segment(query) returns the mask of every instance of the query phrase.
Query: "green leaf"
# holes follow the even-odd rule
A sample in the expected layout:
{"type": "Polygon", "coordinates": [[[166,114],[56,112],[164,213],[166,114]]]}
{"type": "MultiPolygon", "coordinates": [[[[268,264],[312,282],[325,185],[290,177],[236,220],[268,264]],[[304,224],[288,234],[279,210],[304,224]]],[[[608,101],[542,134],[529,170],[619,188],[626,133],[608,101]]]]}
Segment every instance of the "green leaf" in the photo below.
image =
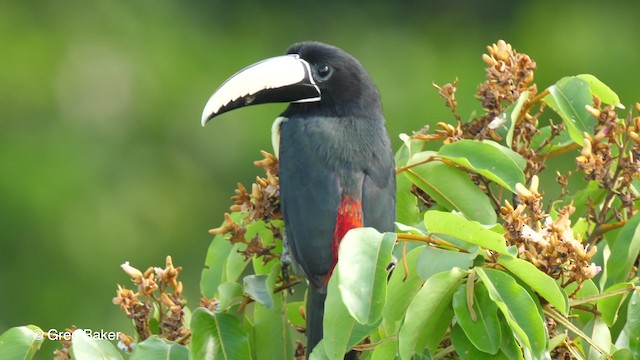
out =
{"type": "Polygon", "coordinates": [[[636,289],[632,294],[628,305],[627,312],[627,334],[629,341],[629,348],[634,356],[637,358],[640,358],[640,290],[636,289]]]}
{"type": "Polygon", "coordinates": [[[508,359],[513,360],[523,360],[523,353],[515,338],[512,330],[510,326],[504,317],[505,316],[499,316],[500,319],[501,337],[500,351],[506,355],[508,359]]]}
{"type": "Polygon", "coordinates": [[[300,310],[305,308],[305,304],[304,301],[300,301],[292,302],[288,301],[286,304],[286,309],[288,321],[290,322],[292,326],[297,326],[304,327],[305,321],[303,317],[300,310]]]}
{"type": "MultiPolygon", "coordinates": [[[[555,151],[565,148],[570,145],[575,143],[574,142],[567,131],[562,131],[558,136],[554,137],[551,143],[546,144],[543,148],[539,150],[542,155],[548,154],[555,151]]],[[[538,149],[543,143],[545,141],[551,137],[552,131],[551,126],[540,126],[538,129],[539,133],[535,135],[531,144],[530,149],[538,149]]]]}
{"type": "Polygon", "coordinates": [[[32,325],[15,327],[9,329],[0,335],[0,359],[32,359],[41,346],[44,338],[43,332],[39,327],[32,325]]]}
{"type": "Polygon", "coordinates": [[[525,171],[527,164],[527,160],[523,158],[520,154],[508,147],[506,147],[496,142],[488,140],[482,142],[484,143],[493,146],[499,150],[505,155],[511,159],[521,171],[525,171]]]}
{"type": "Polygon", "coordinates": [[[312,352],[309,357],[309,360],[327,360],[331,359],[327,356],[325,349],[325,341],[323,338],[314,348],[312,352]]]}
{"type": "Polygon", "coordinates": [[[594,76],[590,74],[582,74],[575,76],[584,81],[588,84],[592,94],[597,96],[601,99],[603,103],[619,107],[621,105],[620,100],[617,94],[608,86],[602,82],[594,76]]]}
{"type": "Polygon", "coordinates": [[[631,269],[640,253],[640,213],[637,213],[621,228],[614,242],[611,246],[611,254],[606,263],[606,283],[605,287],[609,287],[615,284],[623,282],[628,280],[631,269]]]}
{"type": "Polygon", "coordinates": [[[72,344],[71,349],[73,358],[87,360],[122,360],[122,356],[115,346],[109,341],[101,339],[95,339],[89,335],[82,329],[77,329],[72,334],[72,344]]]}
{"type": "Polygon", "coordinates": [[[440,157],[444,158],[467,169],[482,175],[514,193],[516,183],[525,183],[524,173],[512,158],[520,155],[507,148],[500,150],[501,145],[495,143],[490,145],[488,141],[461,140],[442,146],[438,153],[440,157]],[[506,154],[507,151],[512,152],[511,156],[506,154]]]}
{"type": "MultiPolygon", "coordinates": [[[[592,279],[586,279],[582,284],[582,285],[575,295],[572,298],[575,300],[577,300],[593,296],[599,294],[598,288],[595,284],[592,279]]],[[[568,285],[565,289],[565,293],[571,294],[575,291],[578,286],[579,285],[575,283],[573,283],[568,285]]],[[[595,304],[595,301],[592,303],[595,304]]]]}
{"type": "Polygon", "coordinates": [[[247,359],[252,359],[249,342],[249,337],[240,320],[232,315],[224,313],[212,313],[208,310],[204,308],[198,308],[193,312],[190,327],[192,335],[189,351],[191,359],[220,359],[224,360],[247,359]]]}
{"type": "MultiPolygon", "coordinates": [[[[490,200],[485,193],[480,190],[469,178],[465,172],[443,163],[439,161],[432,161],[411,168],[403,172],[411,181],[430,196],[441,206],[450,211],[455,210],[464,213],[467,218],[478,221],[484,224],[492,224],[496,222],[496,215],[490,200]]],[[[425,159],[429,154],[419,153],[412,157],[410,163],[417,162],[425,159]]]]}
{"type": "Polygon", "coordinates": [[[583,144],[583,133],[586,132],[590,133],[597,121],[585,110],[585,105],[592,105],[592,99],[591,91],[588,84],[581,79],[574,76],[560,79],[557,83],[548,88],[550,94],[542,99],[550,108],[560,115],[573,141],[581,145],[583,144]]]}
{"type": "Polygon", "coordinates": [[[517,101],[509,106],[506,110],[504,114],[506,118],[507,123],[504,125],[507,129],[506,133],[497,129],[499,135],[505,138],[505,144],[510,147],[513,141],[513,134],[524,103],[528,100],[529,92],[525,90],[520,95],[517,101]]]}
{"type": "Polygon", "coordinates": [[[370,360],[391,360],[396,359],[398,343],[397,340],[390,340],[392,341],[387,341],[375,347],[375,348],[372,352],[370,360]]]}
{"type": "Polygon", "coordinates": [[[626,349],[619,349],[612,354],[612,360],[633,360],[638,358],[636,355],[635,359],[633,354],[630,350],[626,349]]]}
{"type": "MultiPolygon", "coordinates": [[[[275,248],[271,251],[274,253],[282,253],[282,241],[275,242],[271,228],[272,226],[277,228],[279,227],[281,231],[284,229],[284,224],[282,220],[272,221],[273,222],[256,221],[249,223],[246,228],[245,239],[251,239],[257,236],[260,238],[264,247],[275,245],[275,248]]],[[[265,264],[263,257],[254,256],[252,259],[252,263],[255,274],[262,275],[271,273],[271,269],[275,264],[280,262],[279,259],[273,259],[265,264]]]]}
{"type": "Polygon", "coordinates": [[[448,235],[459,239],[471,244],[481,246],[487,249],[493,250],[501,254],[508,254],[505,240],[503,236],[486,228],[476,221],[471,221],[455,214],[439,211],[432,210],[426,212],[424,218],[425,225],[431,234],[436,235],[448,235]]]}
{"type": "MultiPolygon", "coordinates": [[[[590,322],[585,325],[584,332],[593,342],[606,352],[609,352],[611,348],[611,334],[607,326],[601,317],[595,316],[590,322]]],[[[596,359],[600,359],[602,355],[607,355],[605,354],[600,354],[597,350],[590,346],[588,342],[584,341],[583,343],[585,354],[587,354],[587,360],[596,359]]]]}
{"type": "Polygon", "coordinates": [[[416,268],[418,259],[426,246],[420,246],[407,253],[405,258],[401,258],[391,276],[388,282],[387,303],[383,310],[384,327],[386,330],[387,334],[397,334],[401,321],[409,305],[414,297],[418,292],[424,282],[418,275],[416,268]],[[409,270],[408,274],[405,274],[405,267],[409,270]]]}
{"type": "Polygon", "coordinates": [[[341,296],[350,314],[361,324],[375,324],[381,317],[386,298],[388,273],[387,268],[392,259],[392,253],[396,238],[396,233],[380,233],[372,228],[358,228],[349,230],[340,243],[337,267],[341,273],[339,285],[341,296]]]}
{"type": "Polygon", "coordinates": [[[560,333],[560,334],[553,337],[549,339],[548,345],[547,349],[551,351],[560,345],[568,339],[568,335],[565,333],[560,333]]]}
{"type": "Polygon", "coordinates": [[[607,190],[600,187],[598,182],[594,181],[589,181],[586,186],[577,192],[572,198],[573,204],[576,209],[572,217],[572,222],[576,222],[578,218],[587,214],[588,209],[588,205],[591,201],[596,207],[603,200],[607,192],[607,190]]]}
{"type": "Polygon", "coordinates": [[[225,267],[225,271],[223,279],[223,282],[233,282],[237,281],[244,271],[247,266],[250,262],[250,260],[246,259],[243,255],[239,253],[239,250],[242,251],[246,250],[246,244],[242,243],[237,243],[233,245],[231,250],[226,259],[225,267]]]}
{"type": "Polygon", "coordinates": [[[426,230],[427,229],[423,230],[420,228],[400,223],[401,222],[395,222],[397,232],[408,233],[416,235],[421,235],[426,236],[427,234],[426,230]]]}
{"type": "MultiPolygon", "coordinates": [[[[592,296],[598,295],[600,292],[598,288],[594,283],[593,279],[588,279],[582,283],[581,287],[578,291],[571,299],[578,300],[588,298],[592,296]]],[[[589,322],[593,317],[593,312],[588,311],[584,311],[580,309],[576,308],[572,308],[571,313],[573,315],[577,315],[580,324],[585,324],[589,322]]],[[[564,288],[566,294],[573,294],[576,290],[579,284],[573,283],[564,288]]],[[[596,300],[586,303],[594,305],[596,304],[596,300]]]]}
{"type": "Polygon", "coordinates": [[[370,325],[363,325],[359,323],[352,317],[343,300],[341,291],[339,287],[341,281],[342,273],[340,268],[337,266],[329,281],[325,303],[325,312],[323,322],[323,328],[324,336],[321,348],[317,345],[312,352],[319,356],[324,354],[322,358],[342,360],[347,349],[358,342],[369,334],[373,330],[378,327],[377,323],[370,325]]]}
{"type": "MultiPolygon", "coordinates": [[[[504,354],[496,349],[495,354],[490,354],[482,351],[476,347],[474,343],[472,343],[468,337],[468,333],[465,333],[459,323],[452,327],[451,334],[451,340],[456,352],[462,360],[510,360],[504,354]]],[[[492,340],[491,338],[487,338],[484,340],[492,340]]]]}
{"type": "MultiPolygon", "coordinates": [[[[602,314],[602,319],[608,326],[612,326],[618,318],[618,313],[628,293],[623,293],[616,295],[602,298],[597,301],[597,307],[598,311],[602,314]]],[[[628,288],[633,290],[634,284],[626,282],[628,283],[619,283],[612,286],[606,289],[603,293],[603,295],[613,292],[617,290],[628,288]]]]}
{"type": "Polygon", "coordinates": [[[418,275],[425,280],[437,273],[450,270],[452,268],[457,267],[463,269],[469,269],[472,265],[473,260],[477,254],[473,253],[467,253],[444,250],[429,246],[424,248],[418,259],[417,266],[418,275]]]}
{"type": "MultiPolygon", "coordinates": [[[[289,328],[285,300],[286,292],[281,292],[272,295],[273,306],[269,308],[259,303],[254,306],[253,326],[253,343],[256,350],[256,360],[270,360],[275,359],[294,360],[294,345],[289,328]]],[[[273,292],[273,288],[281,270],[281,264],[277,261],[272,268],[266,283],[268,288],[273,292]]]]}
{"type": "Polygon", "coordinates": [[[221,235],[216,235],[210,244],[206,256],[204,268],[202,271],[200,283],[200,287],[202,294],[208,298],[215,298],[218,287],[223,281],[227,257],[230,253],[232,246],[228,240],[221,235]]]}
{"type": "MultiPolygon", "coordinates": [[[[416,196],[411,193],[412,182],[405,176],[396,176],[396,221],[402,223],[409,225],[416,225],[419,220],[420,211],[418,207],[416,196]]],[[[423,141],[413,140],[407,134],[401,134],[400,137],[404,143],[396,153],[395,160],[398,167],[406,165],[413,153],[421,150],[423,141]]]]}
{"type": "Polygon", "coordinates": [[[137,345],[130,357],[131,360],[154,360],[158,359],[175,360],[188,360],[189,356],[188,350],[185,346],[160,338],[156,335],[153,335],[137,345]]]}
{"type": "MultiPolygon", "coordinates": [[[[200,286],[202,294],[209,298],[216,297],[216,292],[220,284],[226,282],[235,282],[243,272],[249,262],[245,257],[237,252],[240,249],[246,248],[246,244],[238,243],[232,245],[223,235],[216,235],[211,242],[207,252],[204,268],[201,274],[200,286]]],[[[245,215],[241,213],[235,212],[231,214],[232,220],[239,223],[245,215]]]]}
{"type": "Polygon", "coordinates": [[[257,302],[269,308],[273,307],[272,288],[270,290],[267,284],[268,275],[249,275],[244,277],[243,284],[244,292],[257,302]]]}
{"type": "Polygon", "coordinates": [[[501,341],[501,332],[498,315],[498,308],[495,302],[491,300],[485,287],[483,286],[474,286],[471,298],[474,304],[469,304],[467,300],[468,292],[468,288],[465,284],[461,284],[458,288],[453,297],[453,307],[457,322],[463,331],[467,339],[472,343],[473,347],[484,353],[497,354],[501,341]],[[469,311],[473,307],[473,314],[469,311]]]}
{"type": "Polygon", "coordinates": [[[442,324],[438,324],[437,318],[448,309],[451,311],[451,301],[454,293],[461,279],[465,276],[466,272],[456,268],[449,271],[437,274],[427,280],[411,302],[406,312],[405,321],[402,325],[398,334],[399,352],[401,359],[410,359],[414,352],[422,352],[422,348],[417,348],[419,338],[435,339],[437,343],[442,335],[439,331],[442,324]]]}
{"type": "Polygon", "coordinates": [[[492,269],[476,268],[476,272],[486,287],[492,300],[495,302],[505,317],[514,334],[522,346],[532,354],[533,358],[542,358],[546,351],[546,330],[544,326],[544,321],[541,316],[536,304],[524,288],[519,285],[514,278],[502,271],[492,269]]]}
{"type": "Polygon", "coordinates": [[[244,293],[241,285],[235,282],[226,282],[219,285],[218,290],[218,299],[220,303],[220,309],[225,310],[229,308],[242,302],[244,293]]]}
{"type": "Polygon", "coordinates": [[[521,259],[505,255],[498,258],[498,263],[514,274],[557,309],[562,315],[567,315],[568,309],[568,300],[567,296],[558,285],[553,278],[542,272],[531,263],[521,259]]]}

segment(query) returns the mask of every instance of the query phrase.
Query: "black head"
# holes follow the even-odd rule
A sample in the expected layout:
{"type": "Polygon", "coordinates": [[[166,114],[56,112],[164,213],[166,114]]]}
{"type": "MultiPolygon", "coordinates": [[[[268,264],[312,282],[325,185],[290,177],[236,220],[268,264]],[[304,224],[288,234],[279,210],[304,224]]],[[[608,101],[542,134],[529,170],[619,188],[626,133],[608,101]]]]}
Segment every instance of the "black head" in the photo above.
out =
{"type": "Polygon", "coordinates": [[[318,42],[302,42],[293,45],[287,50],[287,54],[297,54],[310,65],[312,76],[321,93],[320,102],[292,103],[285,113],[285,115],[291,111],[300,111],[317,112],[327,116],[356,116],[377,117],[382,115],[380,96],[378,90],[367,72],[360,62],[352,56],[339,48],[318,42]]]}
{"type": "Polygon", "coordinates": [[[251,65],[238,72],[225,81],[213,94],[205,106],[201,119],[203,126],[212,118],[232,110],[251,105],[278,102],[286,102],[291,103],[283,115],[288,116],[292,114],[310,114],[319,116],[371,118],[382,119],[380,95],[365,69],[355,58],[338,48],[317,42],[302,42],[288,48],[287,55],[270,58],[251,65]]]}

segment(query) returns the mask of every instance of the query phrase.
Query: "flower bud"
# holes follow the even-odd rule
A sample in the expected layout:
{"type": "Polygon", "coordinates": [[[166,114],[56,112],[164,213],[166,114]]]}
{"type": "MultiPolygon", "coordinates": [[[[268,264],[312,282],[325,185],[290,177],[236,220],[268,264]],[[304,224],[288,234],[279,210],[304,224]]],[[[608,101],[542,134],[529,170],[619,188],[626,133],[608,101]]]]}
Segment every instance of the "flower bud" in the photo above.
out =
{"type": "Polygon", "coordinates": [[[581,151],[581,155],[585,157],[590,157],[592,154],[592,146],[591,141],[588,136],[588,135],[585,134],[585,136],[583,144],[583,148],[581,151]]]}
{"type": "Polygon", "coordinates": [[[600,116],[601,112],[600,110],[595,108],[590,105],[586,104],[588,105],[585,105],[585,108],[590,115],[595,118],[597,118],[600,116]]]}
{"type": "Polygon", "coordinates": [[[486,54],[483,54],[482,56],[482,60],[489,66],[494,66],[497,62],[494,58],[486,54]]]}
{"type": "Polygon", "coordinates": [[[140,279],[144,276],[143,275],[141,271],[131,266],[130,265],[128,261],[127,261],[121,265],[122,270],[130,277],[135,280],[140,279]]]}
{"type": "Polygon", "coordinates": [[[533,197],[533,193],[522,184],[521,183],[517,183],[516,186],[515,191],[516,189],[516,193],[519,197],[526,198],[524,199],[533,197]]]}

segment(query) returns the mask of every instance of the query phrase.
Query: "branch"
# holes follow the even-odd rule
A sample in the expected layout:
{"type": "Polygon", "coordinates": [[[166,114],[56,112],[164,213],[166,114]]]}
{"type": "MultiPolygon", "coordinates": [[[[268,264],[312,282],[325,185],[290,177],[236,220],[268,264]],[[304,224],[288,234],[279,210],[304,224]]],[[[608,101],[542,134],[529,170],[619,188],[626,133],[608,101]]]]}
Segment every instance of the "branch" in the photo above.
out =
{"type": "Polygon", "coordinates": [[[543,91],[535,96],[534,98],[529,101],[525,107],[525,108],[520,111],[520,114],[524,114],[528,113],[531,109],[545,97],[551,93],[549,92],[548,88],[543,91]]]}
{"type": "Polygon", "coordinates": [[[457,249],[458,251],[468,253],[468,251],[446,241],[441,239],[436,238],[432,236],[427,236],[419,235],[408,233],[397,233],[397,241],[416,241],[423,242],[435,245],[451,247],[457,249]]]}
{"type": "Polygon", "coordinates": [[[627,293],[632,292],[636,290],[640,290],[640,286],[637,287],[632,284],[628,284],[628,286],[624,288],[618,289],[600,294],[593,295],[578,299],[570,299],[569,302],[570,307],[574,307],[583,304],[595,301],[602,299],[611,297],[627,293]]]}
{"type": "Polygon", "coordinates": [[[418,166],[429,162],[434,160],[435,156],[432,156],[422,161],[410,164],[396,168],[396,174],[398,174],[402,172],[410,169],[416,166],[418,166]]]}
{"type": "Polygon", "coordinates": [[[385,338],[373,343],[363,344],[354,345],[351,349],[358,351],[366,351],[375,349],[378,346],[389,341],[395,341],[397,340],[397,336],[390,336],[392,337],[385,338]]]}
{"type": "Polygon", "coordinates": [[[605,355],[609,354],[597,344],[587,335],[581,330],[568,320],[558,313],[552,308],[548,305],[543,306],[543,312],[548,316],[555,320],[558,323],[562,325],[570,331],[584,339],[590,346],[601,354],[605,355]]]}
{"type": "Polygon", "coordinates": [[[625,221],[621,221],[611,224],[607,223],[603,223],[596,226],[593,231],[588,238],[588,242],[592,247],[596,240],[602,235],[609,231],[617,229],[624,226],[628,220],[623,220],[625,221]]]}

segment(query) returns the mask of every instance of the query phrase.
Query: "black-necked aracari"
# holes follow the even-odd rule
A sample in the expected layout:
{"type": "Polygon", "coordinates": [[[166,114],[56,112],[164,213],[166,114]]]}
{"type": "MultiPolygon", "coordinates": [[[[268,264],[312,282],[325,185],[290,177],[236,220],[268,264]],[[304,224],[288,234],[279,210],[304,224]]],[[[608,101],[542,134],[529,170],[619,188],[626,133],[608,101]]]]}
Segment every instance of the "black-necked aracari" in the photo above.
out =
{"type": "Polygon", "coordinates": [[[285,55],[267,59],[249,66],[232,76],[219,87],[207,102],[202,115],[203,126],[212,118],[230,110],[249,105],[277,102],[289,102],[288,107],[276,120],[272,128],[272,141],[279,163],[280,198],[287,244],[309,282],[307,301],[307,356],[322,338],[324,307],[328,280],[337,262],[339,243],[348,230],[358,227],[372,227],[382,232],[394,230],[395,210],[395,183],[394,156],[385,125],[379,92],[364,68],[355,58],[338,48],[317,42],[303,42],[291,46],[285,55]]]}

